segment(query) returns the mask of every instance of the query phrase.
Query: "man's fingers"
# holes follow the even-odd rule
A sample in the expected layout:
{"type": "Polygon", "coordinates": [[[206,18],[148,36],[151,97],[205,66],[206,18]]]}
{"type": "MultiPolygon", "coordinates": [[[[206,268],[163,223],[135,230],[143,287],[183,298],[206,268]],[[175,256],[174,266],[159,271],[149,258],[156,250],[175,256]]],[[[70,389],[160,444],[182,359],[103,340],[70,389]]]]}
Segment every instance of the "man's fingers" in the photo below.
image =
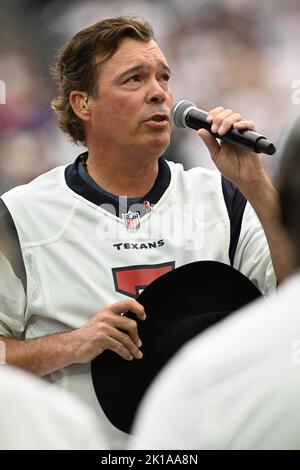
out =
{"type": "Polygon", "coordinates": [[[106,328],[105,332],[102,336],[99,342],[101,349],[107,349],[111,350],[127,360],[131,360],[134,358],[141,359],[143,355],[142,353],[132,341],[130,337],[126,334],[114,328],[106,328]]]}
{"type": "Polygon", "coordinates": [[[135,300],[131,299],[127,299],[115,303],[108,306],[107,309],[118,315],[120,315],[128,311],[130,311],[136,315],[138,319],[143,320],[147,317],[146,316],[143,306],[135,300]]]}
{"type": "Polygon", "coordinates": [[[230,109],[226,109],[217,114],[213,117],[212,124],[211,128],[212,132],[217,133],[219,129],[225,120],[227,118],[233,115],[233,111],[230,109]]]}
{"type": "Polygon", "coordinates": [[[139,339],[137,322],[125,316],[111,315],[110,322],[111,325],[116,328],[125,332],[130,336],[132,340],[137,346],[138,347],[140,347],[142,343],[140,337],[139,339]]]}
{"type": "Polygon", "coordinates": [[[251,120],[246,120],[238,113],[233,112],[231,109],[225,109],[221,107],[217,107],[210,111],[207,118],[207,122],[211,124],[211,131],[220,135],[224,135],[229,131],[232,126],[237,129],[244,130],[255,130],[255,124],[251,120]]]}
{"type": "Polygon", "coordinates": [[[238,122],[237,122],[233,124],[233,127],[237,129],[244,130],[248,130],[255,131],[255,125],[253,121],[247,120],[243,120],[238,122]]]}
{"type": "Polygon", "coordinates": [[[115,339],[111,337],[107,337],[104,345],[106,350],[107,349],[113,351],[124,359],[129,361],[133,360],[133,357],[127,348],[121,343],[115,339]]]}
{"type": "Polygon", "coordinates": [[[213,120],[211,121],[212,125],[211,127],[211,131],[215,133],[224,134],[232,127],[233,123],[243,120],[242,119],[241,115],[239,113],[235,113],[230,109],[226,109],[214,116],[213,120]]]}
{"type": "Polygon", "coordinates": [[[208,122],[212,122],[215,116],[221,112],[225,111],[224,110],[224,107],[218,107],[214,108],[208,112],[207,122],[208,120],[208,122]]]}
{"type": "Polygon", "coordinates": [[[116,340],[124,346],[134,358],[139,359],[143,358],[143,354],[132,340],[129,335],[128,335],[117,329],[112,329],[110,336],[116,340]]]}
{"type": "Polygon", "coordinates": [[[242,116],[238,113],[234,113],[230,115],[224,118],[224,119],[221,123],[217,131],[219,135],[223,135],[227,133],[232,127],[235,123],[239,122],[242,120],[242,116]]]}

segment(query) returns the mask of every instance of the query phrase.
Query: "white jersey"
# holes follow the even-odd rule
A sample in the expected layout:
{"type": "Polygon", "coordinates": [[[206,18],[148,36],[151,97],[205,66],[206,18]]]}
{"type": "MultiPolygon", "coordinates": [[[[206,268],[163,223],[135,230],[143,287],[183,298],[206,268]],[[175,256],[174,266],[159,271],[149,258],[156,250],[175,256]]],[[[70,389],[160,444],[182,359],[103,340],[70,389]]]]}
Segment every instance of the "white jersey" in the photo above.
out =
{"type": "MultiPolygon", "coordinates": [[[[30,183],[13,189],[2,197],[16,228],[26,272],[26,284],[19,279],[5,255],[1,255],[0,284],[0,334],[29,339],[79,328],[105,305],[129,297],[136,297],[143,288],[153,280],[171,269],[199,260],[213,260],[230,264],[229,251],[233,229],[224,198],[220,173],[199,168],[185,172],[181,164],[160,162],[160,173],[170,173],[170,178],[160,195],[159,188],[152,192],[144,213],[135,206],[120,215],[112,213],[114,208],[104,203],[98,204],[77,174],[76,163],[67,167],[59,167],[39,177],[30,183]]],[[[240,233],[236,241],[233,265],[256,284],[265,295],[274,289],[276,282],[264,233],[252,207],[247,203],[241,219],[240,233]]],[[[49,379],[76,393],[91,405],[106,423],[109,436],[113,436],[113,446],[120,448],[125,435],[113,427],[104,416],[94,393],[89,365],[72,365],[53,374],[49,379]]]]}
{"type": "Polygon", "coordinates": [[[300,293],[300,275],[298,274],[285,283],[273,297],[267,302],[260,300],[231,316],[194,339],[173,358],[150,388],[141,406],[134,430],[136,437],[131,440],[130,447],[137,449],[190,449],[261,450],[300,449],[300,404],[299,400],[300,386],[300,317],[299,313],[300,293]]]}

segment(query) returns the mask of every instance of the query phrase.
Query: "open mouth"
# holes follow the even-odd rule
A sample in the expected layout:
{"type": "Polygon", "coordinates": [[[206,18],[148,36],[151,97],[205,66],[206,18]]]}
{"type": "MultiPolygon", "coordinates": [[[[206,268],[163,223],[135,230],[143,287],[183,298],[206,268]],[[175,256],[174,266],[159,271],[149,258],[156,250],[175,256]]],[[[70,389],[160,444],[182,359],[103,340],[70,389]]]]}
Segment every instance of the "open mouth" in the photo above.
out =
{"type": "Polygon", "coordinates": [[[150,122],[165,123],[169,122],[169,117],[165,114],[157,114],[152,116],[145,122],[150,122]]]}
{"type": "Polygon", "coordinates": [[[165,116],[155,116],[150,119],[151,120],[152,120],[156,122],[160,122],[165,121],[167,120],[165,116]]]}

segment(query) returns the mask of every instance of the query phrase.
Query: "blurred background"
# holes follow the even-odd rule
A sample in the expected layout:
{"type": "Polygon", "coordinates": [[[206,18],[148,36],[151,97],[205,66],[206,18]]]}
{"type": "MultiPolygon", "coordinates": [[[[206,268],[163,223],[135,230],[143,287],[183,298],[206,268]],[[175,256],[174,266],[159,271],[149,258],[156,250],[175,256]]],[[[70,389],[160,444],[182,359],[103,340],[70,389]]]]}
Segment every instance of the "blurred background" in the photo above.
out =
{"type": "MultiPolygon", "coordinates": [[[[175,101],[186,99],[193,101],[201,108],[207,110],[219,105],[232,108],[255,122],[258,131],[276,143],[280,151],[273,157],[265,157],[265,164],[271,177],[276,171],[282,144],[286,130],[300,111],[300,0],[198,0],[20,0],[0,0],[0,81],[6,85],[6,104],[0,104],[0,194],[14,186],[29,181],[41,173],[55,166],[72,161],[83,150],[70,142],[58,128],[55,117],[50,107],[50,102],[57,92],[49,73],[49,66],[54,62],[57,51],[70,37],[81,29],[104,18],[128,14],[136,15],[147,19],[153,26],[159,43],[171,66],[173,73],[171,83],[175,101]]],[[[208,152],[194,131],[174,129],[172,143],[167,153],[169,159],[182,162],[187,169],[197,165],[212,167],[208,152]]]]}

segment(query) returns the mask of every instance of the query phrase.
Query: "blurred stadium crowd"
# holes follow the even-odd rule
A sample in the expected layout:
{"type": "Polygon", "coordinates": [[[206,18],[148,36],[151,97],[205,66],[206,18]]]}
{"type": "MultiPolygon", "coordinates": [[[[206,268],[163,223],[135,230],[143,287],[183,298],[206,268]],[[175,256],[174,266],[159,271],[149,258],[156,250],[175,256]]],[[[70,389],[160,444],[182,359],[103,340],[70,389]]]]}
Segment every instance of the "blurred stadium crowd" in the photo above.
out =
{"type": "MultiPolygon", "coordinates": [[[[175,100],[186,99],[193,101],[201,108],[208,110],[218,105],[232,108],[255,122],[259,132],[281,145],[280,136],[299,112],[299,105],[292,98],[295,91],[292,86],[300,77],[300,0],[219,0],[52,0],[2,0],[0,8],[1,25],[0,32],[0,80],[6,84],[6,104],[0,104],[0,194],[14,186],[28,181],[50,168],[73,160],[81,150],[70,143],[58,128],[55,117],[50,106],[50,102],[57,92],[49,73],[49,66],[54,62],[57,49],[63,45],[67,39],[81,29],[104,18],[128,14],[146,18],[153,26],[159,43],[165,53],[173,71],[172,86],[175,100]]],[[[175,129],[167,158],[182,162],[186,168],[198,165],[212,167],[207,150],[193,131],[175,129]]],[[[270,175],[275,171],[276,158],[266,157],[265,162],[270,175]]]]}

